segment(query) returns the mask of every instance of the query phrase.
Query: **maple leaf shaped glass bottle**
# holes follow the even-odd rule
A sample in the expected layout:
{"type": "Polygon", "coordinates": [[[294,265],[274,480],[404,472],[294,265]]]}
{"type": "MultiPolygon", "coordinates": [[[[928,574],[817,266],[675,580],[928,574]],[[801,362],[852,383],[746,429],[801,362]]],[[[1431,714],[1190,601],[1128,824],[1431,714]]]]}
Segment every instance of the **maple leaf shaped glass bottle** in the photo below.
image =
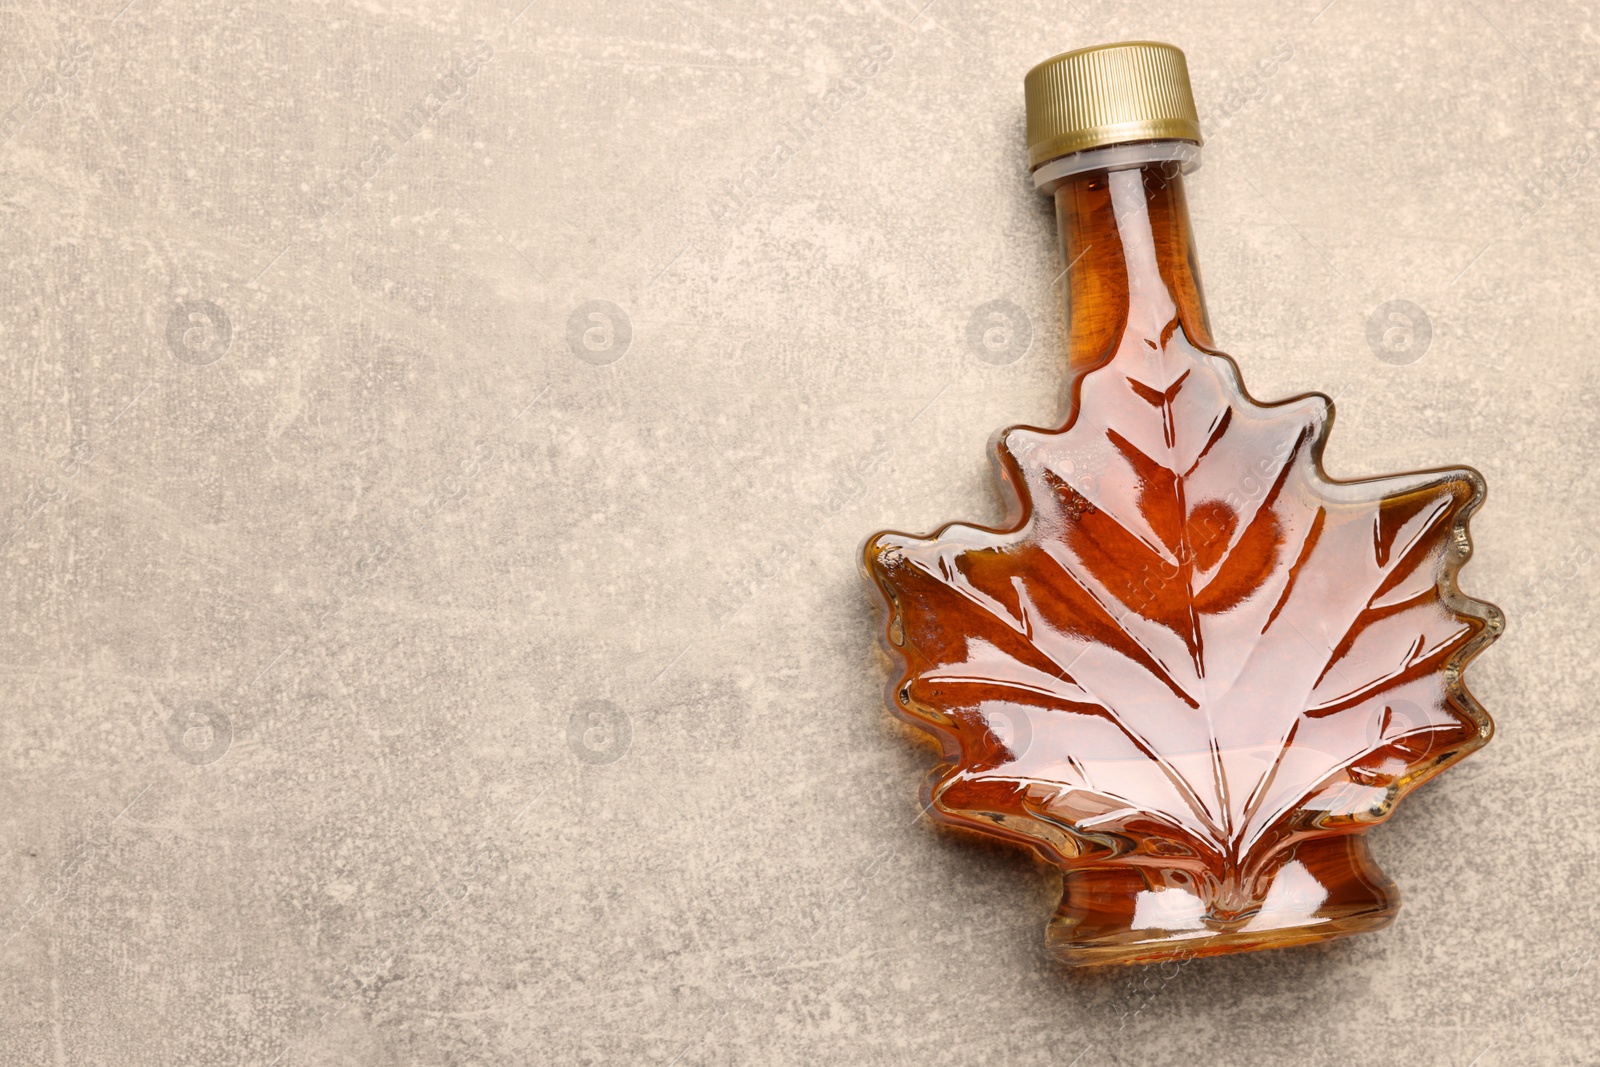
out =
{"type": "Polygon", "coordinates": [[[1398,910],[1398,891],[1371,861],[1364,836],[1407,792],[1490,739],[1493,724],[1462,683],[1465,665],[1503,629],[1499,609],[1459,593],[1455,576],[1470,552],[1466,522],[1485,496],[1481,475],[1463,467],[1349,482],[1329,479],[1320,462],[1333,404],[1319,393],[1263,405],[1244,392],[1235,363],[1214,350],[1199,289],[1181,174],[1201,140],[1182,52],[1169,45],[1141,42],[1068,52],[1034,68],[1025,81],[1034,183],[1054,198],[1068,266],[1069,416],[1060,431],[1018,427],[1000,433],[994,448],[1012,512],[999,530],[954,524],[927,538],[884,532],[867,540],[863,559],[884,606],[884,640],[904,670],[889,690],[894,711],[938,737],[945,761],[929,780],[927,806],[942,821],[1023,843],[1063,869],[1063,895],[1046,940],[1067,964],[1149,961],[1312,942],[1384,926],[1398,910]]]}

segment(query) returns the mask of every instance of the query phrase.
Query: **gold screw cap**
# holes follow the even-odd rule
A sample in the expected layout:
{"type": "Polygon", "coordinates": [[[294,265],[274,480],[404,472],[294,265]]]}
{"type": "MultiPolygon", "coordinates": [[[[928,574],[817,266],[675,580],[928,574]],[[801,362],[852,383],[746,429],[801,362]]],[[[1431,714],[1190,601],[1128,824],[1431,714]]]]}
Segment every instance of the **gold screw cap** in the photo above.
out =
{"type": "Polygon", "coordinates": [[[1200,144],[1202,140],[1184,53],[1170,44],[1142,41],[1097,46],[1063,53],[1035,66],[1024,78],[1030,169],[1072,153],[1112,144],[1173,138],[1200,144]]]}

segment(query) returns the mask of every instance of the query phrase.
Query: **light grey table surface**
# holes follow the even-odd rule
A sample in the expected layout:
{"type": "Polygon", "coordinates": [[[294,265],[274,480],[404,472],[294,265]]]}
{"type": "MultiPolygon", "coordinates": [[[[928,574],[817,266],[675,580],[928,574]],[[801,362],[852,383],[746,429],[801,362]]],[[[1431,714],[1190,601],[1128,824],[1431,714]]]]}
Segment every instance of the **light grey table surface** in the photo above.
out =
{"type": "Polygon", "coordinates": [[[1598,25],[1585,5],[1476,0],[1185,4],[650,1],[603,11],[575,1],[179,4],[168,0],[23,1],[0,10],[0,257],[0,501],[6,512],[0,621],[0,1063],[25,1065],[882,1064],[1583,1064],[1600,1062],[1595,664],[1598,25]],[[1406,900],[1393,927],[1329,947],[1228,957],[1162,972],[1064,973],[1041,944],[1059,880],[1019,851],[951,839],[918,816],[917,787],[932,760],[881,707],[886,664],[854,554],[867,532],[999,517],[985,446],[994,429],[1060,413],[1063,318],[1055,221],[1024,175],[1020,78],[1031,64],[1074,46],[1144,37],[1185,48],[1210,141],[1188,188],[1214,327],[1259,397],[1322,389],[1340,400],[1328,467],[1343,477],[1470,462],[1489,479],[1463,587],[1504,607],[1510,628],[1468,674],[1500,728],[1492,745],[1411,798],[1372,843],[1406,900]],[[979,360],[965,338],[975,310],[1005,300],[1030,342],[1007,363],[979,360]],[[1369,345],[1369,319],[1392,299],[1423,309],[1410,350],[1369,345]]]}

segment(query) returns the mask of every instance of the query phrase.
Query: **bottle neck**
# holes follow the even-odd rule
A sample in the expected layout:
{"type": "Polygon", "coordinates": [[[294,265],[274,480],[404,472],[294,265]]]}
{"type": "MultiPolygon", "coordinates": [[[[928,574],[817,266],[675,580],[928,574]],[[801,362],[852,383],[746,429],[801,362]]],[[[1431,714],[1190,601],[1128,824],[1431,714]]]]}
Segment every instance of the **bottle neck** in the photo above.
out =
{"type": "Polygon", "coordinates": [[[1106,363],[1124,344],[1165,337],[1168,326],[1177,321],[1193,344],[1206,350],[1212,347],[1184,192],[1181,160],[1193,158],[1194,147],[1184,142],[1161,142],[1145,147],[1145,155],[1160,155],[1159,146],[1171,145],[1168,157],[1120,167],[1096,165],[1095,151],[1110,153],[1130,146],[1087,152],[1055,162],[1053,173],[1037,172],[1040,187],[1053,190],[1067,267],[1065,285],[1069,332],[1069,369],[1078,373],[1106,363]]]}

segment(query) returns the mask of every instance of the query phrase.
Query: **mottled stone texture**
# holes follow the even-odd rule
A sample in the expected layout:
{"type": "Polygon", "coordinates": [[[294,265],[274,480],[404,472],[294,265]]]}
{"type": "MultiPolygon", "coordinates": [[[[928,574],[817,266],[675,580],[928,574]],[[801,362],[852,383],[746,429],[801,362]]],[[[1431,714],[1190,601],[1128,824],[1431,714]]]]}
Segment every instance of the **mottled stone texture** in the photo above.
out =
{"type": "Polygon", "coordinates": [[[69,0],[0,10],[0,259],[0,591],[0,1063],[132,1065],[910,1064],[1583,1064],[1600,1049],[1594,622],[1597,256],[1596,21],[1582,6],[1473,2],[978,3],[486,2],[190,4],[153,0],[69,0]],[[1143,37],[1186,48],[1210,142],[1189,190],[1215,331],[1264,399],[1320,387],[1339,398],[1328,466],[1343,477],[1467,462],[1490,482],[1464,587],[1506,609],[1509,631],[1468,674],[1501,729],[1493,744],[1414,796],[1371,843],[1406,899],[1393,928],[1329,947],[1201,961],[1160,971],[1064,974],[1041,941],[1059,882],[1021,852],[944,835],[918,815],[916,782],[933,760],[881,708],[888,675],[854,553],[868,531],[999,517],[984,448],[992,430],[1059,411],[1063,317],[1054,219],[1023,173],[1021,74],[1055,50],[1143,37]]]}

